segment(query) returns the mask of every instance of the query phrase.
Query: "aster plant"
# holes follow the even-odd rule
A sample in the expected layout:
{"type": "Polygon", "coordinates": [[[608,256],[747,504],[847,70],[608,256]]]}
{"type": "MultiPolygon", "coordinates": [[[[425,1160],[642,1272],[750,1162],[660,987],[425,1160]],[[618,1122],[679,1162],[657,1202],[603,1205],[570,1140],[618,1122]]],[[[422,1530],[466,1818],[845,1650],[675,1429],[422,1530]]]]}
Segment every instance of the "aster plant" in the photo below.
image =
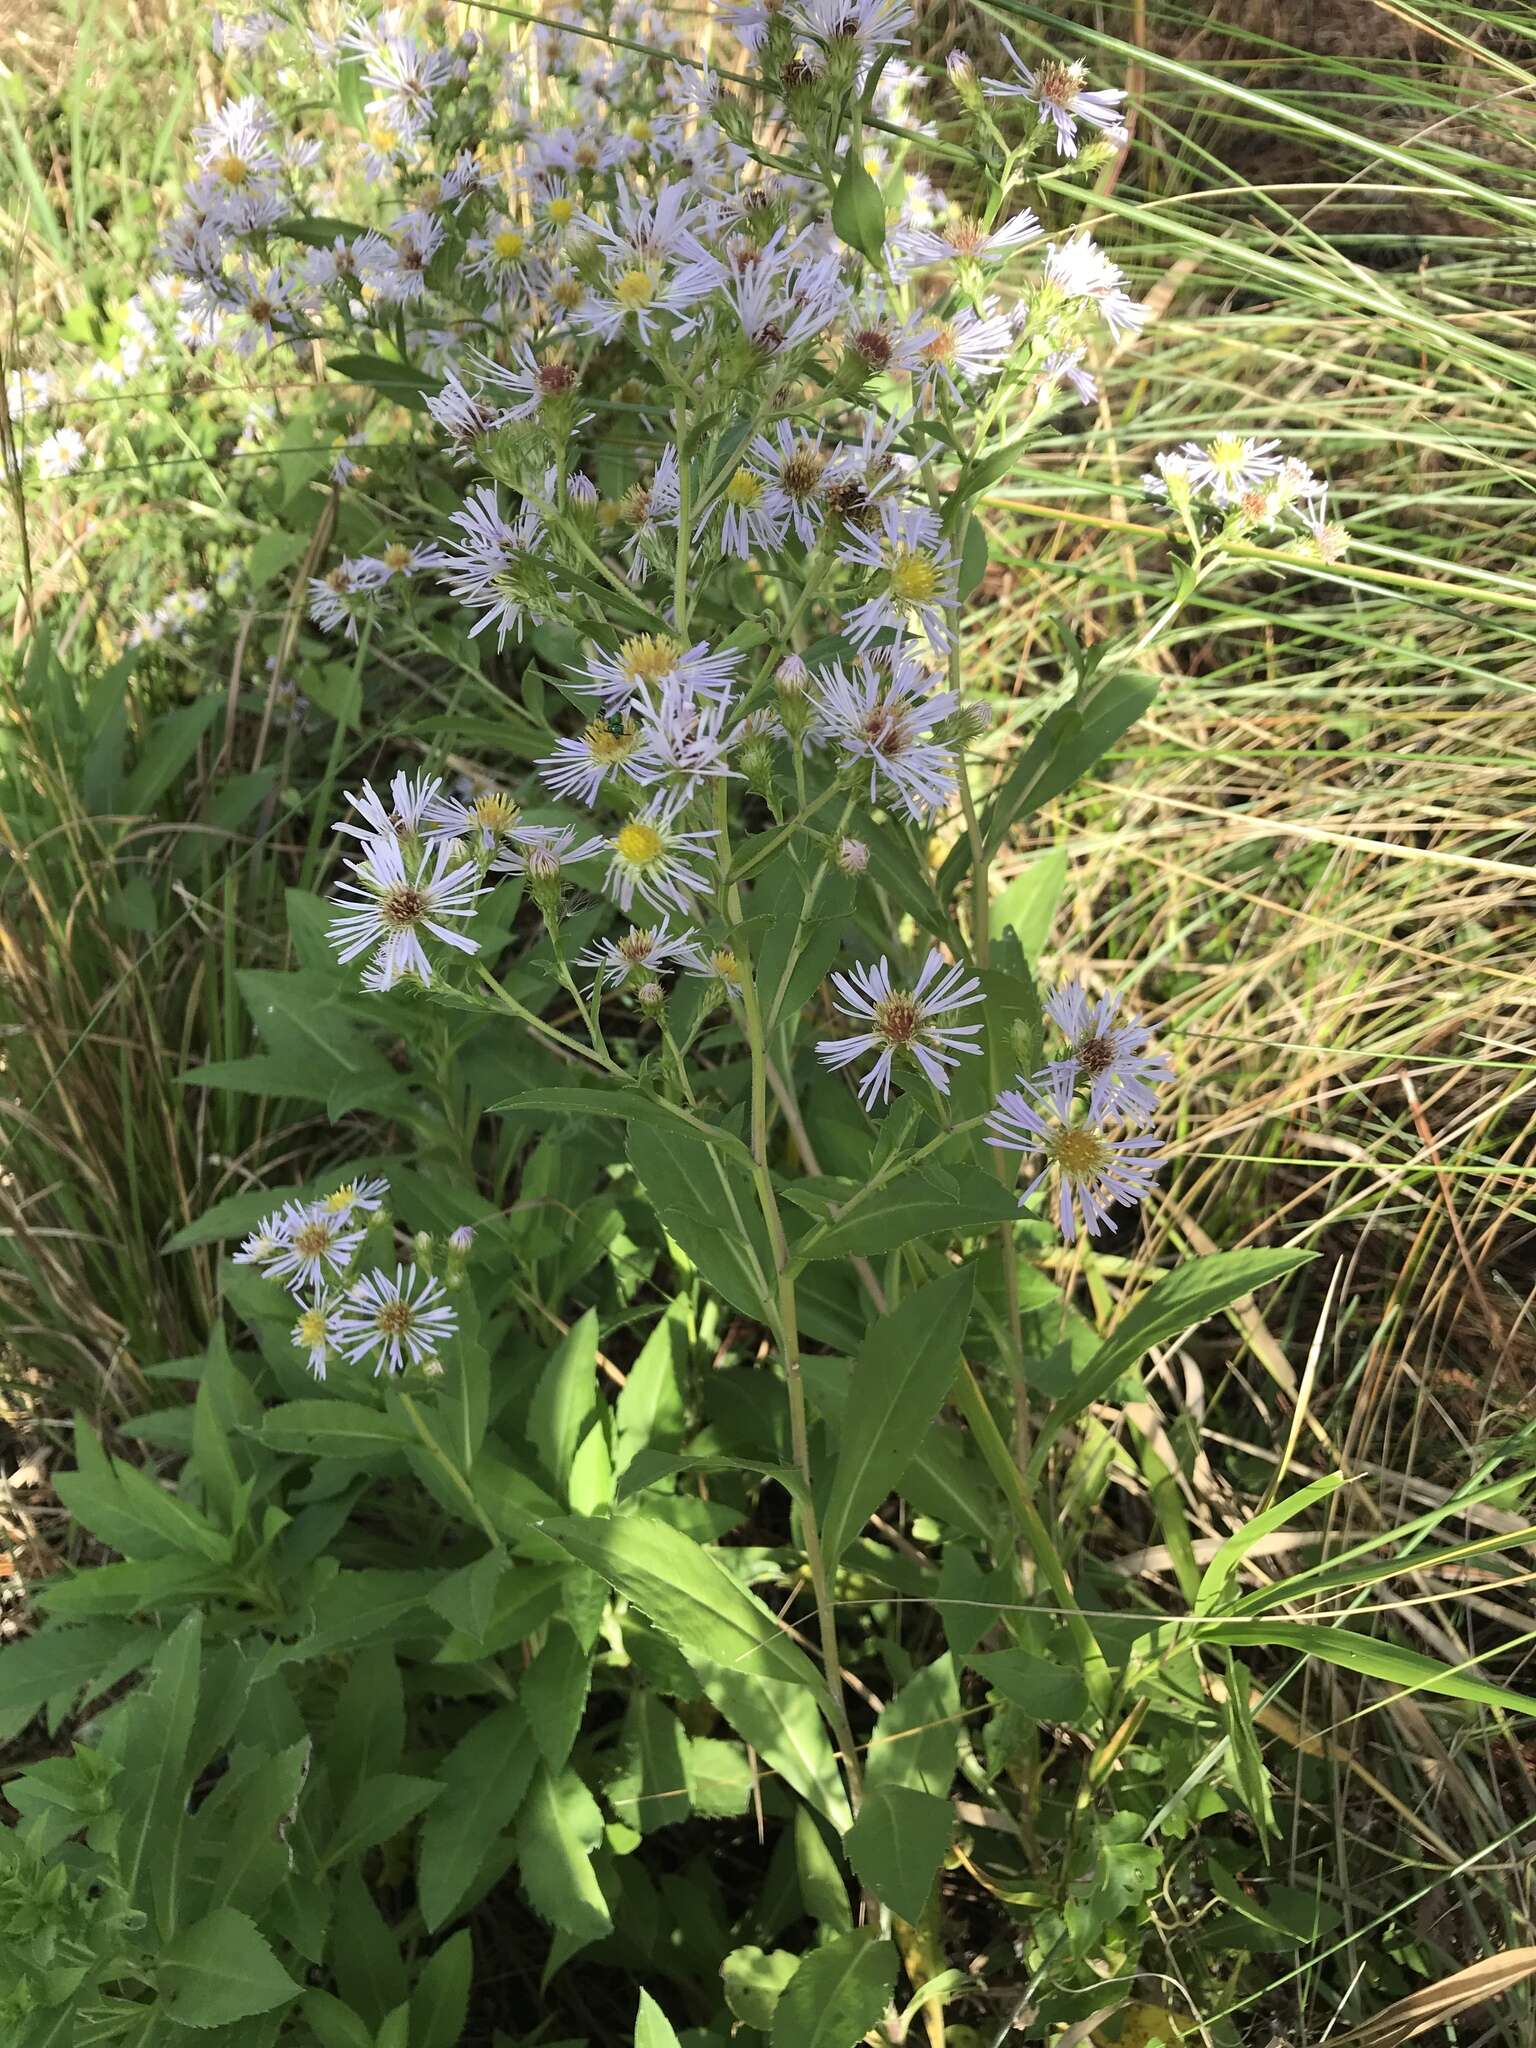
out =
{"type": "MultiPolygon", "coordinates": [[[[1273,554],[1334,560],[1344,541],[1306,464],[1265,440],[1148,452],[1147,496],[1172,514],[1168,597],[1149,625],[1077,652],[1023,700],[983,695],[967,660],[967,624],[987,602],[985,504],[1037,432],[1100,402],[1096,363],[1142,334],[1148,276],[1133,235],[1105,249],[1071,195],[1128,144],[1126,95],[1067,53],[1040,51],[993,81],[951,56],[942,135],[919,115],[907,0],[791,0],[729,9],[702,46],[690,18],[628,6],[563,19],[349,16],[331,32],[280,23],[229,48],[230,99],[206,125],[164,258],[229,349],[330,365],[329,394],[436,481],[388,506],[389,535],[312,568],[310,623],[337,644],[451,646],[503,721],[422,720],[376,736],[384,763],[337,822],[330,944],[349,1021],[374,996],[378,1028],[425,1052],[437,1092],[415,1128],[430,1161],[473,1174],[537,1119],[555,1131],[614,1133],[615,1185],[645,1211],[637,1257],[709,1294],[782,1390],[784,1433],[752,1446],[745,1469],[772,1476],[808,1594],[803,1653],[697,1539],[709,1531],[678,1491],[679,1458],[731,1464],[731,1444],[620,1469],[606,1403],[579,1447],[550,1433],[577,1391],[540,1392],[527,1417],[540,1456],[486,1477],[453,1392],[464,1248],[403,1240],[370,1193],[275,1208],[237,1256],[289,1292],[289,1349],[328,1389],[370,1382],[444,1409],[387,1407],[475,1538],[580,1574],[566,1618],[585,1659],[631,1608],[682,1648],[706,1696],[788,1789],[851,1843],[872,1926],[920,1920],[925,1900],[857,1860],[879,1781],[866,1762],[868,1687],[850,1689],[836,1575],[908,1468],[956,1473],[1016,1652],[1072,1673],[1073,1724],[1108,1743],[1136,1703],[1090,1622],[1048,1500],[1062,1446],[1088,1409],[1155,1344],[1295,1263],[1292,1252],[1223,1254],[1161,1276],[1135,1310],[1146,1344],[1101,1343],[1088,1312],[1136,1249],[1182,1109],[1176,1064],[1126,1005],[1132,962],[1047,978],[1012,930],[994,931],[991,866],[1020,830],[1126,736],[1156,691],[1140,660],[1204,583],[1273,554]],[[501,1084],[488,1133],[466,1116],[454,1061],[466,1031],[501,1084]],[[695,1632],[711,1598],[738,1633],[695,1632]],[[317,95],[336,118],[305,128],[317,95]]],[[[1034,1964],[1089,1986],[1108,1968],[1060,1894],[1035,1936],[1034,1964]]],[[[564,1779],[543,1777],[552,1826],[582,1870],[606,1854],[564,1779]]],[[[598,1905],[528,1880],[567,1946],[597,1925],[598,1905]]],[[[949,1806],[911,1781],[923,1840],[948,1844],[949,1806]]]]}

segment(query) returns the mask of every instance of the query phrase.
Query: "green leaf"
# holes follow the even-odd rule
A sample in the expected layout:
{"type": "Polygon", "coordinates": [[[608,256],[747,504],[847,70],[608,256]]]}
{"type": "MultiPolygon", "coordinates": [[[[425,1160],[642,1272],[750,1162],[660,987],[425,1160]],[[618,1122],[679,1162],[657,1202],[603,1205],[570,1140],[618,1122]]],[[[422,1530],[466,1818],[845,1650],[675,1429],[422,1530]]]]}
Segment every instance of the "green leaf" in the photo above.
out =
{"type": "Polygon", "coordinates": [[[637,1510],[621,1517],[564,1518],[545,1524],[545,1531],[580,1562],[609,1581],[691,1657],[697,1655],[751,1676],[771,1678],[804,1687],[819,1697],[823,1684],[814,1667],[758,1600],[734,1581],[709,1552],[671,1524],[637,1510]]]}
{"type": "Polygon", "coordinates": [[[1028,863],[991,901],[989,911],[989,927],[993,938],[999,938],[1010,926],[1018,939],[1027,963],[1036,961],[1048,942],[1055,913],[1068,876],[1068,853],[1063,846],[1028,863]]]}
{"type": "Polygon", "coordinates": [[[610,1116],[629,1123],[640,1122],[714,1148],[750,1172],[752,1163],[750,1151],[732,1133],[722,1130],[696,1131],[684,1123],[677,1110],[635,1085],[604,1086],[558,1087],[534,1088],[490,1106],[497,1113],[539,1112],[580,1116],[610,1116]]]}
{"type": "MultiPolygon", "coordinates": [[[[917,1171],[909,1172],[858,1203],[845,1220],[833,1219],[823,1234],[812,1234],[792,1247],[795,1256],[806,1261],[880,1254],[895,1250],[917,1238],[942,1234],[945,1239],[982,1234],[1017,1218],[1017,1197],[981,1168],[963,1166],[948,1173],[948,1188],[917,1171]]],[[[845,1197],[857,1191],[850,1182],[845,1197]]]]}
{"type": "MultiPolygon", "coordinates": [[[[1402,1686],[1408,1692],[1429,1692],[1525,1716],[1536,1715],[1536,1698],[1493,1684],[1415,1652],[1335,1626],[1274,1620],[1252,1622],[1215,1618],[1195,1624],[1193,1639],[1233,1647],[1266,1647],[1314,1657],[1369,1678],[1402,1686]]],[[[1173,1637],[1161,1628],[1154,1639],[1160,1643],[1173,1637]]],[[[1174,1624],[1174,1635],[1184,1637],[1187,1627],[1174,1624]]]]}
{"type": "Polygon", "coordinates": [[[798,1805],[794,1814],[793,1837],[796,1872],[801,1901],[807,1915],[819,1924],[840,1932],[852,1931],[853,1919],[846,1877],[809,1807],[798,1805]]]}
{"type": "Polygon", "coordinates": [[[50,1626],[33,1635],[8,1642],[0,1662],[0,1744],[8,1743],[44,1704],[52,1700],[71,1701],[85,1688],[89,1696],[104,1682],[115,1682],[147,1660],[157,1647],[156,1631],[119,1620],[98,1620],[79,1627],[50,1626]]]}
{"type": "Polygon", "coordinates": [[[918,1445],[946,1397],[958,1365],[971,1305],[973,1273],[961,1267],[915,1290],[872,1326],[857,1365],[842,1419],[838,1455],[822,1529],[823,1546],[829,1562],[835,1562],[879,1503],[900,1483],[918,1445]]]}
{"type": "Polygon", "coordinates": [[[680,1292],[653,1326],[621,1389],[615,1407],[616,1439],[615,1464],[621,1476],[639,1450],[647,1448],[663,1452],[677,1451],[683,1440],[685,1420],[683,1382],[692,1340],[692,1315],[688,1293],[680,1292]]]}
{"type": "Polygon", "coordinates": [[[474,1962],[472,1941],[468,1928],[458,1932],[434,1952],[420,1976],[411,1997],[409,2039],[412,2048],[457,2048],[463,2037],[468,2010],[474,1962]]]}
{"type": "Polygon", "coordinates": [[[291,1454],[319,1457],[365,1458],[377,1453],[403,1449],[419,1443],[417,1434],[405,1420],[343,1397],[294,1400],[264,1412],[257,1433],[267,1447],[291,1454]]]}
{"type": "Polygon", "coordinates": [[[1348,1482],[1346,1474],[1328,1474],[1253,1517],[1225,1539],[1202,1575],[1193,1610],[1198,1615],[1212,1614],[1245,1556],[1267,1535],[1279,1529],[1348,1482]]]}
{"type": "Polygon", "coordinates": [[[119,1759],[124,1769],[116,1791],[123,1818],[117,1849],[118,1864],[130,1902],[142,1910],[156,1909],[160,1926],[171,1924],[175,1912],[165,1910],[175,1891],[185,1818],[186,1800],[196,1765],[188,1760],[200,1688],[202,1651],[202,1617],[194,1612],[181,1621],[154,1658],[146,1685],[125,1708],[119,1759]]]}
{"type": "Polygon", "coordinates": [[[877,2025],[889,2005],[896,1977],[896,1954],[890,1943],[880,1939],[874,1929],[862,1929],[840,1937],[805,1957],[776,2006],[771,2033],[772,2048],[856,2048],[870,2029],[877,2025]]]}
{"type": "Polygon", "coordinates": [[[196,1555],[216,1564],[229,1561],[230,1539],[187,1501],[161,1486],[135,1466],[108,1458],[85,1420],[78,1416],[74,1427],[78,1470],[57,1475],[54,1490],[76,1520],[130,1560],[152,1559],[176,1553],[196,1555]]]}
{"type": "Polygon", "coordinates": [[[587,1787],[572,1769],[553,1775],[541,1764],[521,1810],[517,1828],[520,1874],[524,1891],[535,1910],[552,1925],[582,1942],[600,1939],[611,1931],[612,1921],[590,1861],[603,1836],[602,1814],[587,1787]]]}
{"type": "Polygon", "coordinates": [[[629,1128],[628,1157],[660,1221],[718,1294],[756,1321],[772,1322],[776,1297],[776,1279],[772,1252],[750,1173],[682,1127],[655,1129],[636,1123],[629,1128]]]}
{"type": "Polygon", "coordinates": [[[520,1806],[538,1760],[526,1714],[517,1703],[507,1703],[477,1721],[437,1769],[445,1791],[425,1815],[418,1846],[417,1897],[427,1929],[437,1930],[457,1911],[520,1806]]]}
{"type": "Polygon", "coordinates": [[[595,1312],[588,1308],[555,1349],[543,1369],[528,1415],[527,1434],[546,1472],[556,1481],[562,1494],[566,1492],[578,1446],[598,1415],[600,1406],[596,1387],[598,1327],[595,1312]]]}
{"type": "Polygon", "coordinates": [[[728,1953],[719,1967],[726,2003],[733,2017],[756,2031],[768,2031],[781,1995],[797,1971],[800,1959],[790,1952],[781,1950],[766,1951],[755,1945],[746,1945],[728,1953]]]}
{"type": "MultiPolygon", "coordinates": [[[[338,236],[350,241],[364,236],[369,230],[358,224],[331,216],[285,216],[273,224],[270,232],[275,235],[284,235],[312,247],[331,248],[338,236]]],[[[343,67],[353,59],[343,59],[343,67]]]]}
{"type": "Polygon", "coordinates": [[[1079,1672],[1017,1648],[994,1653],[968,1656],[967,1661],[998,1694],[1037,1721],[1077,1724],[1088,1709],[1088,1692],[1079,1672]]]}
{"type": "Polygon", "coordinates": [[[1056,1404],[1041,1430],[1031,1462],[1031,1475],[1037,1475],[1060,1432],[1078,1415],[1108,1394],[1122,1374],[1139,1361],[1149,1348],[1188,1331],[1202,1320],[1309,1261],[1316,1254],[1304,1249],[1249,1249],[1217,1253],[1186,1262],[1156,1282],[1095,1352],[1064,1398],[1056,1404]]]}
{"type": "Polygon", "coordinates": [[[867,1795],[843,1844],[850,1861],[864,1884],[898,1917],[913,1925],[921,1918],[951,1839],[954,1815],[948,1799],[908,1787],[886,1783],[867,1795]]]}
{"type": "Polygon", "coordinates": [[[874,264],[880,261],[886,237],[886,206],[881,188],[854,151],[850,149],[832,199],[831,214],[832,225],[842,241],[874,264]]]}
{"type": "Polygon", "coordinates": [[[568,1628],[554,1628],[519,1682],[519,1699],[532,1724],[534,1739],[549,1770],[560,1771],[569,1757],[580,1725],[591,1675],[591,1657],[568,1628]]]}
{"type": "Polygon", "coordinates": [[[981,519],[973,514],[966,521],[960,552],[958,595],[962,602],[978,588],[986,574],[989,558],[987,535],[981,519]]]}
{"type": "Polygon", "coordinates": [[[219,693],[211,693],[163,715],[152,725],[124,788],[122,806],[124,816],[150,813],[180,776],[213,722],[224,711],[224,699],[219,693]]]}
{"type": "Polygon", "coordinates": [[[426,411],[426,397],[441,389],[441,380],[413,369],[407,365],[369,352],[351,352],[329,357],[327,367],[337,377],[375,389],[395,403],[417,411],[426,411]]]}
{"type": "Polygon", "coordinates": [[[688,1659],[703,1689],[733,1727],[785,1784],[816,1809],[841,1833],[851,1818],[837,1763],[817,1702],[803,1686],[757,1676],[692,1654],[688,1659]]]}
{"type": "Polygon", "coordinates": [[[159,1953],[156,1977],[167,2018],[183,2026],[200,2029],[220,2026],[275,2008],[297,1995],[299,1988],[279,1962],[267,1941],[247,1915],[224,1906],[174,1936],[159,1953]]]}
{"type": "Polygon", "coordinates": [[[443,1786],[436,1780],[390,1773],[372,1777],[360,1785],[342,1816],[325,1856],[326,1865],[331,1866],[355,1858],[399,1833],[440,1796],[443,1786]]]}
{"type": "Polygon", "coordinates": [[[634,2048],[679,2048],[678,2036],[662,2010],[650,1994],[642,1989],[640,1993],[634,2033],[634,2048]]]}
{"type": "Polygon", "coordinates": [[[921,1669],[889,1700],[878,1717],[866,1753],[866,1792],[890,1784],[947,1796],[956,1769],[961,1718],[959,1691],[953,1658],[947,1654],[921,1669]]]}

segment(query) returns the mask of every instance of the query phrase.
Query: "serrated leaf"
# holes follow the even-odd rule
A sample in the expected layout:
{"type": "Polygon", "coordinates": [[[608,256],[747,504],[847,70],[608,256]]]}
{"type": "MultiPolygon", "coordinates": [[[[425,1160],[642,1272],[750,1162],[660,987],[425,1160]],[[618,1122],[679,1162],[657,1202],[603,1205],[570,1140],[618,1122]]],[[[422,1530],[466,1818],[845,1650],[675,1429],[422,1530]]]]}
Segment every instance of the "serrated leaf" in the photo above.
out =
{"type": "Polygon", "coordinates": [[[804,1958],[776,2006],[771,2033],[772,2048],[855,2048],[884,2015],[894,1988],[897,1960],[894,1948],[870,1928],[841,1936],[804,1958]]]}
{"type": "Polygon", "coordinates": [[[423,1920],[430,1931],[439,1928],[457,1911],[501,1835],[513,1821],[533,1775],[537,1756],[526,1716],[517,1703],[507,1703],[488,1714],[474,1726],[437,1768],[445,1792],[426,1814],[418,1843],[417,1893],[423,1920]]]}
{"type": "Polygon", "coordinates": [[[193,2029],[220,2027],[254,2014],[267,2012],[295,1997],[300,1988],[278,1961],[269,1943],[246,1915],[223,1906],[174,1936],[160,1952],[155,1976],[167,2019],[193,2029]]]}
{"type": "Polygon", "coordinates": [[[589,1790],[573,1770],[553,1775],[541,1764],[519,1814],[517,1833],[521,1882],[532,1907],[551,1925],[583,1942],[601,1939],[612,1929],[611,1917],[590,1861],[603,1836],[603,1817],[589,1790]]]}
{"type": "Polygon", "coordinates": [[[924,1912],[939,1867],[950,1843],[954,1816],[949,1800],[910,1787],[886,1783],[867,1794],[852,1828],[844,1838],[844,1847],[856,1873],[877,1898],[902,1920],[915,1925],[924,1912]]]}
{"type": "Polygon", "coordinates": [[[301,1399],[281,1404],[263,1413],[257,1434],[267,1447],[295,1455],[359,1458],[414,1446],[420,1441],[414,1429],[403,1419],[343,1398],[327,1399],[301,1399]]]}

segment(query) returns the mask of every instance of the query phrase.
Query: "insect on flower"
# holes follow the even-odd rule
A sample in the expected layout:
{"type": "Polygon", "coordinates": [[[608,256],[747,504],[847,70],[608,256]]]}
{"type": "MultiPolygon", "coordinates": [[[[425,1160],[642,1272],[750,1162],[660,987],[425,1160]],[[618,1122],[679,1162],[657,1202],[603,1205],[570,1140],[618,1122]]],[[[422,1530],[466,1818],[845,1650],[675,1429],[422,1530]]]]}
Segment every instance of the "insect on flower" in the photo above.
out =
{"type": "Polygon", "coordinates": [[[1068,1055],[1062,1060],[1050,1063],[1050,1072],[1062,1068],[1075,1081],[1081,1078],[1089,1084],[1089,1115],[1097,1123],[1114,1114],[1133,1122],[1147,1121],[1157,1108],[1153,1084],[1173,1079],[1173,1069],[1163,1055],[1148,1051],[1151,1030],[1134,1018],[1116,1021],[1121,999],[1117,993],[1107,993],[1094,1000],[1074,978],[1048,997],[1043,1006],[1068,1043],[1068,1055]]]}

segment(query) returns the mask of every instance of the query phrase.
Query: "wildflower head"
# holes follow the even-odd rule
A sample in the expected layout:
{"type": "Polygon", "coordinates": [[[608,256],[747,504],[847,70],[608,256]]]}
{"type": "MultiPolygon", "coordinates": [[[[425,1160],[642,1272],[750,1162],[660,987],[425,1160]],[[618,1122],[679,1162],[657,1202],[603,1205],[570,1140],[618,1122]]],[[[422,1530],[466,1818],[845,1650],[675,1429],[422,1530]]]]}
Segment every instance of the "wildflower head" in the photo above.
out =
{"type": "Polygon", "coordinates": [[[850,836],[843,836],[837,843],[834,855],[835,863],[842,874],[852,877],[866,872],[869,861],[869,847],[863,840],[850,836]]]}

